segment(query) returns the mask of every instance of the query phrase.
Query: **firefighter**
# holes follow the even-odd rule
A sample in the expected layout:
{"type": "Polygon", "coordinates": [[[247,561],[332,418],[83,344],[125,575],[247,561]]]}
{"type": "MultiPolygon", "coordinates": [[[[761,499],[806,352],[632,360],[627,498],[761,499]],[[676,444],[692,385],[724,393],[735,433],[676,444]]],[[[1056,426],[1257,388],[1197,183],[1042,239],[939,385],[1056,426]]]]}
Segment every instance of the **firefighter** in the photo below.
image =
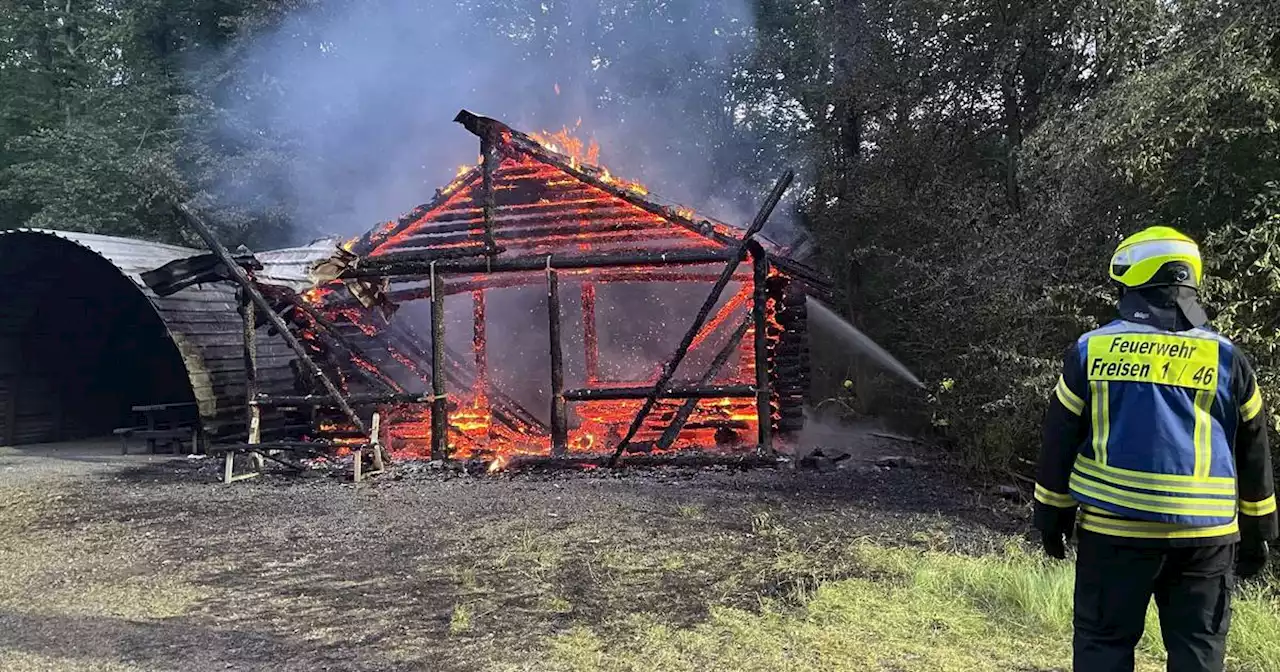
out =
{"type": "Polygon", "coordinates": [[[1253,368],[1241,349],[1206,326],[1207,316],[1196,298],[1203,274],[1200,251],[1192,239],[1169,227],[1151,227],[1122,241],[1111,259],[1110,276],[1119,289],[1118,319],[1083,336],[1070,346],[1047,412],[1035,488],[1035,522],[1048,555],[1064,559],[1066,543],[1078,528],[1074,607],[1073,665],[1078,672],[1105,672],[1134,669],[1134,650],[1143,632],[1146,609],[1155,596],[1170,672],[1219,671],[1223,668],[1234,580],[1255,576],[1266,564],[1268,541],[1277,538],[1277,511],[1266,431],[1266,412],[1253,368]]]}

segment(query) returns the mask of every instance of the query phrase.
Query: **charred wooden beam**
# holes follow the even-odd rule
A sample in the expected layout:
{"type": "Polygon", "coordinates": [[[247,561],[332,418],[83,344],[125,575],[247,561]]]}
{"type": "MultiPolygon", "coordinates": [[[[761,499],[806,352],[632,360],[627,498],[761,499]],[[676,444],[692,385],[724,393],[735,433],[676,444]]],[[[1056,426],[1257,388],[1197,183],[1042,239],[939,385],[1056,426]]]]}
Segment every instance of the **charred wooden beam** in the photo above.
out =
{"type": "Polygon", "coordinates": [[[248,434],[247,439],[249,444],[258,444],[261,440],[261,410],[252,403],[258,393],[258,371],[255,304],[242,287],[237,293],[240,299],[243,320],[244,362],[246,389],[246,404],[248,434]]]}
{"type": "MultiPolygon", "coordinates": [[[[551,219],[564,214],[566,207],[584,214],[600,212],[608,213],[608,216],[639,217],[651,221],[655,218],[651,213],[640,211],[629,204],[620,203],[609,197],[601,198],[590,185],[582,185],[580,189],[562,190],[543,190],[549,198],[544,202],[537,201],[533,202],[523,201],[506,205],[498,205],[495,214],[506,226],[526,218],[539,219],[551,219]]],[[[428,228],[439,231],[452,231],[471,230],[483,224],[483,208],[464,206],[440,211],[435,214],[428,228]]]]}
{"type": "MultiPolygon", "coordinates": [[[[264,408],[291,407],[334,407],[335,403],[332,397],[325,395],[272,395],[259,393],[249,401],[253,407],[264,408]]],[[[391,404],[418,404],[431,403],[436,399],[430,394],[396,393],[392,394],[351,394],[346,399],[353,405],[365,406],[391,404]]]]}
{"type": "Polygon", "coordinates": [[[481,289],[472,292],[473,316],[473,335],[472,344],[476,375],[473,390],[476,395],[488,397],[488,376],[486,330],[486,295],[485,290],[481,289]]]}
{"type": "MultiPolygon", "coordinates": [[[[566,224],[564,220],[558,218],[550,221],[537,221],[528,226],[514,227],[503,220],[503,228],[495,234],[495,239],[510,248],[515,244],[555,237],[612,234],[611,239],[621,236],[625,239],[642,240],[641,233],[653,237],[689,241],[693,239],[681,230],[668,227],[664,230],[651,221],[619,221],[615,219],[603,219],[599,221],[584,221],[580,224],[566,224]]],[[[434,250],[443,245],[459,246],[471,244],[467,249],[471,249],[480,242],[477,233],[471,230],[455,233],[439,232],[428,230],[404,239],[404,247],[373,258],[381,260],[401,257],[401,249],[434,250]]]]}
{"type": "Polygon", "coordinates": [[[766,282],[768,278],[769,266],[768,257],[763,248],[757,245],[751,245],[754,272],[752,306],[751,312],[754,330],[754,357],[757,399],[758,451],[761,456],[769,456],[773,453],[772,440],[772,413],[771,409],[767,330],[767,303],[766,282]]]}
{"type": "MultiPolygon", "coordinates": [[[[397,248],[371,258],[379,264],[388,264],[408,262],[431,262],[443,260],[453,260],[484,256],[487,252],[483,244],[461,245],[454,247],[407,248],[397,248]]],[[[369,264],[357,264],[357,269],[369,264]]],[[[342,277],[346,277],[345,272],[342,277]]]]}
{"type": "Polygon", "coordinates": [[[558,277],[555,269],[547,269],[551,380],[551,454],[556,457],[563,456],[567,451],[567,414],[564,393],[563,358],[561,335],[561,312],[558,277]]]}
{"type": "Polygon", "coordinates": [[[288,328],[287,324],[273,311],[271,306],[258,290],[243,268],[236,264],[233,258],[204,222],[202,217],[187,205],[179,203],[176,208],[211,249],[231,271],[236,281],[246,292],[259,309],[265,312],[270,322],[279,332],[281,336],[310,372],[334,398],[339,407],[351,422],[362,431],[367,431],[364,422],[345,400],[342,393],[317,364],[310,357],[306,350],[288,328]]]}
{"type": "MultiPolygon", "coordinates": [[[[219,257],[214,252],[172,261],[158,268],[144,272],[140,276],[145,285],[161,297],[167,297],[193,285],[223,281],[235,281],[231,273],[219,257]]],[[[262,263],[250,253],[238,253],[233,257],[237,265],[255,271],[262,270],[262,263]]]]}
{"type": "Polygon", "coordinates": [[[481,136],[481,145],[482,161],[481,165],[482,175],[482,198],[484,246],[487,253],[492,255],[498,252],[494,234],[496,211],[496,206],[494,186],[494,173],[500,161],[493,136],[481,136]]]}
{"type": "Polygon", "coordinates": [[[586,380],[588,385],[592,384],[599,379],[599,349],[596,316],[596,285],[590,281],[584,281],[581,285],[581,303],[583,328],[584,355],[586,380]]]}
{"type": "MultiPolygon", "coordinates": [[[[766,468],[778,466],[777,459],[765,459],[754,454],[744,455],[705,453],[675,455],[640,455],[629,457],[628,461],[632,466],[642,467],[706,468],[716,466],[725,466],[735,469],[766,468]]],[[[542,456],[518,456],[511,459],[504,467],[505,471],[577,469],[608,466],[612,460],[607,454],[595,456],[573,456],[561,458],[554,458],[542,456]]]]}
{"type": "Polygon", "coordinates": [[[731,279],[746,253],[748,244],[763,227],[794,178],[794,173],[788,169],[777,182],[754,220],[732,253],[723,271],[678,347],[671,360],[665,364],[657,382],[637,413],[628,430],[615,449],[612,462],[616,464],[652,409],[659,393],[669,385],[671,379],[688,352],[693,341],[731,279]]]}
{"type": "Polygon", "coordinates": [[[433,273],[432,282],[431,322],[432,328],[431,353],[431,370],[433,394],[435,398],[432,404],[431,421],[431,455],[433,460],[440,460],[448,458],[448,434],[449,426],[448,409],[445,397],[445,363],[444,359],[445,337],[444,292],[443,279],[433,273]]]}
{"type": "MultiPolygon", "coordinates": [[[[751,323],[751,316],[746,316],[722,349],[717,354],[698,382],[698,386],[707,386],[717,377],[730,358],[737,350],[751,323]]],[[[658,449],[663,450],[669,449],[674,443],[697,407],[698,399],[692,398],[684,402],[658,441],[658,449]]]]}
{"type": "Polygon", "coordinates": [[[309,318],[351,358],[365,362],[377,370],[377,375],[356,364],[355,373],[367,382],[390,393],[403,393],[403,389],[393,378],[382,371],[353,343],[342,333],[340,328],[302,297],[291,290],[285,290],[282,294],[291,305],[305,313],[309,318]]]}
{"type": "MultiPolygon", "coordinates": [[[[546,268],[547,256],[518,259],[491,260],[403,261],[385,262],[380,256],[342,274],[342,279],[371,278],[398,276],[426,276],[432,272],[432,265],[436,274],[471,273],[500,273],[537,271],[546,268]]],[[[551,255],[551,268],[560,270],[606,268],[683,266],[733,262],[735,268],[742,255],[723,251],[693,250],[687,251],[570,256],[551,255]]]]}
{"type": "Polygon", "coordinates": [[[729,319],[738,308],[745,304],[749,295],[750,287],[745,287],[738,293],[727,300],[717,313],[707,321],[703,327],[695,337],[690,349],[695,349],[717,332],[729,319]]]}
{"type": "MultiPolygon", "coordinates": [[[[677,386],[664,388],[656,395],[661,399],[753,398],[756,394],[755,388],[749,385],[727,385],[725,386],[677,386]]],[[[646,399],[654,392],[652,387],[644,386],[642,387],[627,387],[565,390],[563,395],[566,400],[580,402],[611,400],[631,400],[646,399]]]]}
{"type": "MultiPolygon", "coordinates": [[[[705,272],[700,273],[674,269],[639,268],[635,269],[620,269],[561,271],[562,279],[581,276],[589,276],[595,285],[616,282],[675,283],[713,283],[719,273],[705,272]]],[[[544,281],[540,273],[530,271],[522,273],[507,273],[499,276],[476,278],[454,278],[446,280],[446,295],[470,293],[485,289],[497,289],[530,285],[544,281]]],[[[431,289],[425,285],[390,291],[387,296],[395,303],[402,303],[429,298],[431,289]]],[[[359,301],[352,296],[326,302],[328,308],[337,309],[359,305],[359,301]]],[[[751,280],[750,274],[738,273],[732,281],[745,283],[751,280]]]]}

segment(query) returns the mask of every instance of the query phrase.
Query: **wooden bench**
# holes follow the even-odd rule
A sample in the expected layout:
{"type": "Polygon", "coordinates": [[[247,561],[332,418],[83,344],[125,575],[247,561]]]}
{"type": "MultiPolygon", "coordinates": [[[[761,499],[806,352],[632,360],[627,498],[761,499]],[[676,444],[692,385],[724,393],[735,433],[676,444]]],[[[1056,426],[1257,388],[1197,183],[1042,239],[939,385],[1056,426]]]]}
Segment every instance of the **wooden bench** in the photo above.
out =
{"type": "Polygon", "coordinates": [[[145,427],[127,427],[114,429],[113,433],[121,438],[121,454],[128,454],[128,442],[130,438],[145,439],[150,453],[156,453],[161,442],[174,448],[175,453],[181,452],[183,442],[190,441],[192,455],[197,452],[199,444],[199,429],[190,427],[184,427],[164,429],[149,429],[145,427]]]}

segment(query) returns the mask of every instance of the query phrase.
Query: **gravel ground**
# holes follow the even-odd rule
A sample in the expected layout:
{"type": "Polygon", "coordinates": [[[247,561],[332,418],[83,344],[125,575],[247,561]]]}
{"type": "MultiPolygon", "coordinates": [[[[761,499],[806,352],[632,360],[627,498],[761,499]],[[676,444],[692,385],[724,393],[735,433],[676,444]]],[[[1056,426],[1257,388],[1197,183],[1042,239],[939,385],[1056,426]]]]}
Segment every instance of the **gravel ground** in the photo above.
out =
{"type": "Polygon", "coordinates": [[[764,598],[785,599],[809,584],[856,574],[842,551],[857,539],[982,553],[1002,546],[1023,529],[1026,505],[1002,499],[938,466],[875,467],[876,455],[899,445],[864,452],[828,473],[788,469],[677,468],[468,477],[414,467],[356,485],[321,475],[277,475],[224,487],[212,461],[112,455],[114,446],[86,444],[58,449],[0,450],[0,670],[428,670],[537,669],[544,639],[577,624],[625,629],[628,614],[661,613],[675,625],[697,622],[714,603],[750,607],[764,598]]]}

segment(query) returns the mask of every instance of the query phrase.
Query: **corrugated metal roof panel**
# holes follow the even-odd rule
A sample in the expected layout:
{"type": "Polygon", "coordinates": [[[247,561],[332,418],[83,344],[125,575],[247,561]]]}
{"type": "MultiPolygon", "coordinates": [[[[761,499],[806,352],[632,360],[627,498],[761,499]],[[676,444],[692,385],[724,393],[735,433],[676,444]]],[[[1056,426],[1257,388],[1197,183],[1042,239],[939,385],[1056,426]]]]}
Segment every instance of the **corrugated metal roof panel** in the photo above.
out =
{"type": "MultiPolygon", "coordinates": [[[[233,288],[223,282],[189,287],[167,297],[159,297],[142,283],[141,274],[173,261],[206,253],[201,250],[145,241],[94,234],[43,229],[0,230],[0,236],[49,236],[82,247],[105,259],[132,281],[156,309],[183,359],[203,420],[225,419],[245,410],[243,360],[238,363],[227,352],[238,349],[241,320],[233,288]]],[[[258,331],[260,378],[264,381],[292,381],[292,374],[288,365],[293,355],[281,338],[268,336],[265,329],[258,331]]],[[[320,255],[321,246],[318,242],[310,246],[264,254],[271,262],[272,272],[283,278],[291,277],[309,255],[320,255]]]]}
{"type": "Polygon", "coordinates": [[[313,285],[308,276],[312,266],[317,262],[331,257],[338,249],[342,241],[337,238],[325,238],[313,242],[305,246],[255,253],[255,257],[263,263],[263,269],[255,275],[258,279],[267,284],[287,286],[299,292],[311,289],[313,285]]]}

